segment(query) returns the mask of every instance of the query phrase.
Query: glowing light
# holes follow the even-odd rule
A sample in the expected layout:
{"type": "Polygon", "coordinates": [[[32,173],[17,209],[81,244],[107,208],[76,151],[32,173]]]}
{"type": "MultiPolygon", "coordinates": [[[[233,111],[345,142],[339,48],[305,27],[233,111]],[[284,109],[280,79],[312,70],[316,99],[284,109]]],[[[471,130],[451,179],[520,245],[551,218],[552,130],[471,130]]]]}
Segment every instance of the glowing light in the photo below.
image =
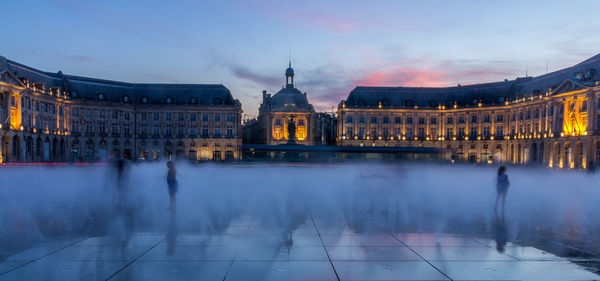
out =
{"type": "Polygon", "coordinates": [[[463,139],[467,140],[470,138],[466,137],[463,139]]]}
{"type": "Polygon", "coordinates": [[[564,137],[564,132],[561,132],[560,135],[562,137],[564,137]]]}
{"type": "Polygon", "coordinates": [[[490,139],[493,140],[494,140],[494,136],[491,136],[490,139]]]}

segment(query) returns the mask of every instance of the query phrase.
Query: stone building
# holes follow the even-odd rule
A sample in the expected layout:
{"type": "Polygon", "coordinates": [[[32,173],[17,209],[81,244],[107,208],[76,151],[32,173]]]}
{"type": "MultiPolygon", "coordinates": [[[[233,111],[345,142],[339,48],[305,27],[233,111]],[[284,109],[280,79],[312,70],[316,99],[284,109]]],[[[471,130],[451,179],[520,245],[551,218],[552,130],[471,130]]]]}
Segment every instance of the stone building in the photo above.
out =
{"type": "Polygon", "coordinates": [[[228,89],[222,85],[128,83],[67,75],[61,72],[55,73],[41,71],[0,57],[0,137],[0,162],[69,162],[96,161],[107,157],[122,156],[132,159],[162,159],[220,160],[240,158],[241,145],[241,106],[239,101],[234,99],[228,89]]]}
{"type": "Polygon", "coordinates": [[[574,66],[537,77],[527,77],[509,81],[462,86],[439,88],[413,87],[356,87],[338,106],[337,146],[377,146],[430,147],[438,149],[446,160],[497,163],[532,164],[546,165],[550,167],[585,168],[588,163],[599,163],[600,157],[600,54],[574,66]]]}
{"type": "Polygon", "coordinates": [[[308,101],[306,93],[303,93],[294,86],[294,71],[290,64],[285,73],[286,83],[284,87],[272,96],[265,91],[262,94],[262,102],[259,108],[259,116],[254,120],[250,120],[244,124],[244,143],[255,144],[267,144],[272,145],[288,143],[289,138],[288,133],[288,119],[293,118],[295,126],[295,144],[314,145],[316,136],[316,120],[317,116],[313,107],[308,101]]]}

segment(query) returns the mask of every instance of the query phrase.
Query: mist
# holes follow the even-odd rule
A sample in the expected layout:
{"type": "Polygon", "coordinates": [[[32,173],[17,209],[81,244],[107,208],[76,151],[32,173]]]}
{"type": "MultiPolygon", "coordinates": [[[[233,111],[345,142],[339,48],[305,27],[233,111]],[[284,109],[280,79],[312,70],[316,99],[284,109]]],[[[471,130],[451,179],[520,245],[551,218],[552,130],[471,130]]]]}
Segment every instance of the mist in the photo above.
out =
{"type": "MultiPolygon", "coordinates": [[[[494,213],[496,166],[401,164],[270,165],[264,164],[240,165],[191,165],[186,162],[176,163],[178,187],[176,212],[169,212],[169,198],[166,181],[167,169],[164,162],[129,164],[124,171],[124,190],[118,191],[115,166],[5,167],[0,170],[0,236],[36,241],[64,235],[121,235],[127,232],[163,232],[175,215],[179,233],[226,234],[238,231],[231,221],[237,219],[252,219],[254,226],[268,228],[285,237],[304,224],[319,223],[321,228],[340,233],[369,231],[451,233],[485,236],[493,226],[494,213]],[[343,221],[348,228],[336,228],[343,221]],[[124,207],[126,216],[119,215],[124,207]]],[[[600,211],[598,176],[578,171],[553,170],[542,168],[508,167],[510,181],[505,212],[512,238],[528,235],[527,231],[550,231],[583,240],[598,233],[598,215],[600,211]]]]}

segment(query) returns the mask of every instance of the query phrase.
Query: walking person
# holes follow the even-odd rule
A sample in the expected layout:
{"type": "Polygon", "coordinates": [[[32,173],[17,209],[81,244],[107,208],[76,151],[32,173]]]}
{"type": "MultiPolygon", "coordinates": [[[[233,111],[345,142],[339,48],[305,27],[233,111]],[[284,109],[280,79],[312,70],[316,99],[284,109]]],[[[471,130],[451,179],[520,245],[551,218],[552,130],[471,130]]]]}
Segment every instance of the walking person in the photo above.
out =
{"type": "Polygon", "coordinates": [[[506,168],[505,166],[501,166],[498,170],[498,174],[496,180],[497,197],[496,200],[495,207],[494,209],[496,210],[498,206],[498,202],[500,198],[501,196],[502,198],[502,209],[504,210],[506,198],[507,193],[509,185],[509,181],[508,177],[506,173],[506,168]]]}
{"type": "Polygon", "coordinates": [[[174,163],[172,161],[168,161],[167,163],[168,171],[167,178],[168,190],[170,198],[170,205],[169,210],[173,211],[175,210],[176,202],[176,194],[178,190],[178,186],[176,178],[176,174],[177,174],[174,163]]]}

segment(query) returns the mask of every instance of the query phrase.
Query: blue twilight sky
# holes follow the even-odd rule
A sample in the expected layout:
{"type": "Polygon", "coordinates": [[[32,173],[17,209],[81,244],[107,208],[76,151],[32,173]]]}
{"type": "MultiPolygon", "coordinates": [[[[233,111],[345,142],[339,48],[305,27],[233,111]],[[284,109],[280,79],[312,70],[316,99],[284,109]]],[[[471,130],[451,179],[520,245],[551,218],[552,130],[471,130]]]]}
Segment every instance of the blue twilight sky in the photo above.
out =
{"type": "Polygon", "coordinates": [[[408,86],[444,86],[497,81],[526,75],[539,75],[554,70],[575,64],[600,52],[600,0],[581,1],[399,1],[360,1],[338,0],[324,1],[240,0],[202,1],[130,1],[114,0],[92,1],[70,0],[36,1],[25,0],[15,1],[3,0],[1,13],[4,25],[0,32],[0,55],[42,70],[130,82],[217,83],[229,88],[234,96],[242,101],[244,112],[251,116],[256,114],[263,88],[274,94],[284,83],[284,71],[287,66],[290,45],[297,87],[308,94],[309,100],[319,110],[330,110],[357,85],[408,86]]]}

